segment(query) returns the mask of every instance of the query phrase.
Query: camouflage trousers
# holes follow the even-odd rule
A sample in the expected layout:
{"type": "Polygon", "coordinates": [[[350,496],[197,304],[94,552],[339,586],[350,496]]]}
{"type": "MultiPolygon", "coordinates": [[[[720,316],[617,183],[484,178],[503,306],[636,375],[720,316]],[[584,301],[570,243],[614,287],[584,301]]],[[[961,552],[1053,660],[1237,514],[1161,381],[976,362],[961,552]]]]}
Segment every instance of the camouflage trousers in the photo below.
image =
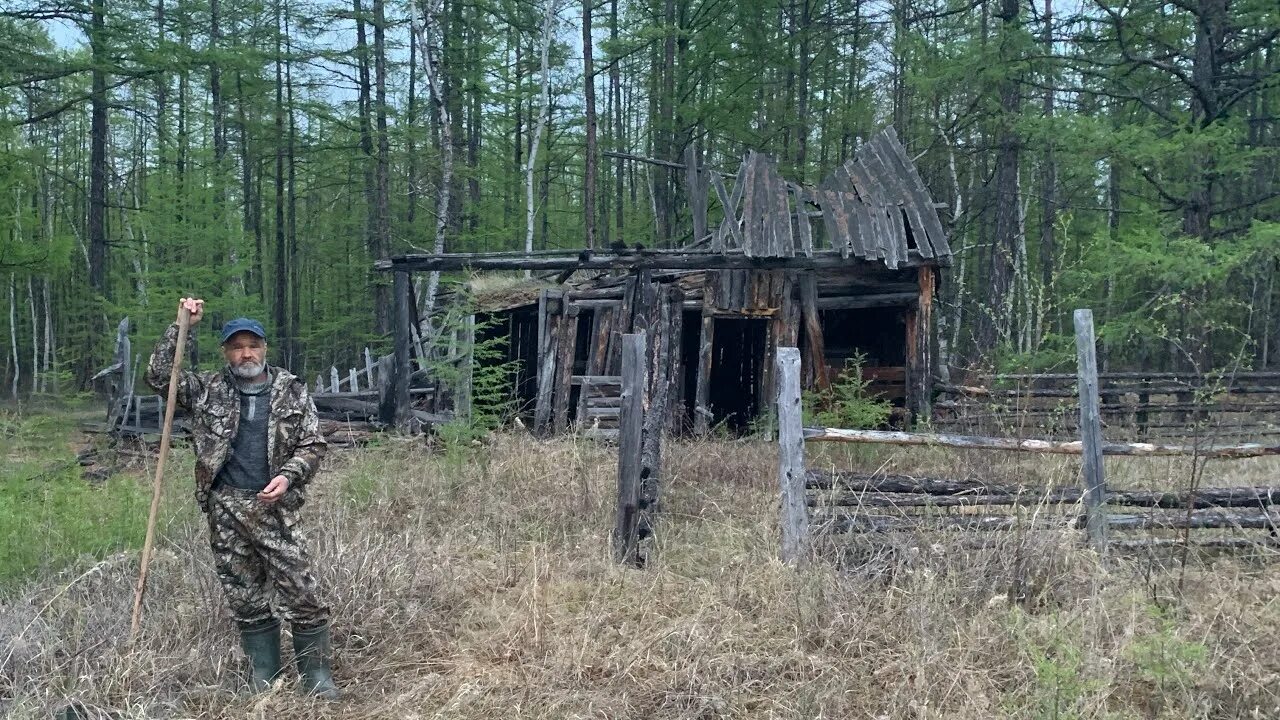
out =
{"type": "Polygon", "coordinates": [[[320,600],[316,581],[311,571],[306,539],[298,520],[297,511],[287,510],[277,504],[266,504],[256,498],[256,493],[221,487],[210,495],[208,516],[211,546],[217,573],[235,620],[242,628],[260,625],[273,619],[271,604],[273,596],[284,618],[294,624],[312,626],[328,622],[329,610],[320,600]]]}

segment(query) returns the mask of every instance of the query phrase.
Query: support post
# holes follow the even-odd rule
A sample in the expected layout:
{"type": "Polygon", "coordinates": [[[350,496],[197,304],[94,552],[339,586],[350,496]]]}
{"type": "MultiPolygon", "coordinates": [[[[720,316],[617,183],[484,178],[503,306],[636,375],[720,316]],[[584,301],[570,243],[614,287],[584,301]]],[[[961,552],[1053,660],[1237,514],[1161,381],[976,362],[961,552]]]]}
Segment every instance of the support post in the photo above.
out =
{"type": "Polygon", "coordinates": [[[377,362],[378,368],[377,388],[378,394],[378,416],[379,422],[386,426],[392,426],[396,421],[396,410],[394,390],[395,386],[394,380],[396,375],[394,363],[394,356],[388,355],[379,358],[377,362]]]}
{"type": "Polygon", "coordinates": [[[712,367],[714,334],[714,316],[704,289],[698,362],[695,389],[694,416],[694,433],[699,436],[705,436],[709,432],[713,416],[709,406],[710,386],[710,376],[712,367]]]}
{"type": "Polygon", "coordinates": [[[541,358],[538,370],[534,426],[534,435],[541,437],[549,435],[552,417],[558,337],[559,333],[554,329],[557,322],[556,318],[547,318],[546,345],[540,353],[541,358]]]}
{"type": "Polygon", "coordinates": [[[475,331],[475,314],[469,314],[464,320],[461,339],[463,356],[462,363],[462,370],[456,397],[456,408],[455,417],[466,422],[470,422],[472,416],[474,367],[475,357],[474,347],[476,342],[475,331]]]}
{"type": "Polygon", "coordinates": [[[1076,309],[1073,316],[1076,340],[1078,368],[1078,385],[1080,416],[1080,429],[1082,444],[1082,471],[1085,490],[1085,503],[1088,537],[1095,550],[1105,556],[1107,545],[1107,520],[1105,512],[1105,496],[1106,490],[1104,474],[1101,421],[1099,413],[1099,400],[1095,338],[1092,311],[1088,309],[1076,309]]]}
{"type": "Polygon", "coordinates": [[[826,367],[824,334],[817,305],[817,289],[816,278],[813,272],[803,272],[799,277],[802,314],[806,332],[809,372],[813,382],[813,386],[824,390],[831,387],[826,367]]]}
{"type": "Polygon", "coordinates": [[[395,411],[394,415],[395,425],[402,430],[411,430],[409,421],[412,416],[409,391],[410,375],[411,312],[409,292],[410,288],[410,280],[407,272],[396,272],[393,281],[393,288],[395,299],[394,313],[395,325],[394,350],[395,364],[393,391],[395,411]]]}
{"type": "Polygon", "coordinates": [[[567,298],[563,302],[555,372],[554,419],[554,432],[563,433],[569,429],[570,399],[572,391],[572,380],[576,346],[578,319],[577,308],[569,304],[567,298]]]}
{"type": "Polygon", "coordinates": [[[800,382],[800,351],[794,347],[780,347],[777,352],[776,365],[778,382],[777,410],[779,433],[779,480],[781,496],[781,553],[783,561],[789,564],[796,564],[808,556],[811,549],[806,503],[806,476],[800,382]]]}
{"type": "Polygon", "coordinates": [[[918,269],[919,294],[916,318],[916,337],[917,341],[915,387],[916,405],[912,409],[917,425],[930,420],[932,416],[933,367],[932,358],[932,308],[935,291],[935,272],[933,268],[925,266],[918,269]]]}
{"type": "Polygon", "coordinates": [[[634,565],[638,563],[639,488],[641,481],[642,433],[644,421],[643,399],[645,384],[646,356],[645,333],[622,335],[621,382],[621,405],[619,421],[618,492],[615,526],[612,541],[616,562],[634,565]]]}

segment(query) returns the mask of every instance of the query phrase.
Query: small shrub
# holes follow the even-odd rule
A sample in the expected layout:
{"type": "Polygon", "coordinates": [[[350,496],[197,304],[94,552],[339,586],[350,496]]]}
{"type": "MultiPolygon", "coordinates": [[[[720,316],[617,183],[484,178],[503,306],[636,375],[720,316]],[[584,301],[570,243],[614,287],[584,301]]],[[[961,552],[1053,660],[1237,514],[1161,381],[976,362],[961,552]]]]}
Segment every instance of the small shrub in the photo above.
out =
{"type": "Polygon", "coordinates": [[[845,368],[828,389],[804,393],[804,415],[806,424],[816,424],[824,426],[851,429],[873,429],[884,425],[892,412],[892,404],[878,396],[873,396],[868,389],[871,383],[861,377],[866,356],[860,353],[846,360],[845,368]]]}

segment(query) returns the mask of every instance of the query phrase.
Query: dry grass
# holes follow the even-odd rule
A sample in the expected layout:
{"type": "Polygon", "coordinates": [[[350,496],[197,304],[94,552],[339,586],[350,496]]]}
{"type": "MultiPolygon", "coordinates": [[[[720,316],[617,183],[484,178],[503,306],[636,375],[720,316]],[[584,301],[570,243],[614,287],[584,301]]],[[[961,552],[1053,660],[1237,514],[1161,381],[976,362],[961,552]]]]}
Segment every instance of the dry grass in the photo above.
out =
{"type": "MultiPolygon", "coordinates": [[[[773,446],[753,441],[671,445],[659,560],[643,572],[613,565],[607,546],[613,504],[614,456],[608,448],[566,440],[544,443],[504,434],[486,448],[463,455],[432,455],[399,442],[345,454],[331,462],[308,509],[319,572],[333,599],[341,704],[319,707],[285,687],[255,699],[238,694],[243,663],[212,572],[200,521],[186,494],[188,465],[175,467],[167,530],[153,570],[143,638],[134,649],[125,643],[136,558],[125,554],[39,580],[0,597],[0,716],[43,717],[75,701],[85,717],[416,718],[1280,718],[1277,576],[1265,562],[1234,558],[1199,561],[1182,577],[1147,560],[1117,561],[1104,572],[1072,536],[1003,537],[996,548],[966,549],[953,534],[863,549],[844,564],[821,559],[798,571],[778,564],[773,446]]],[[[813,461],[851,469],[1033,477],[1043,482],[1073,482],[1071,459],[996,456],[913,449],[823,448],[813,461]]],[[[1177,485],[1182,468],[1159,460],[1112,464],[1120,484],[1177,485]]],[[[1275,461],[1215,466],[1242,484],[1275,479],[1275,461]]]]}

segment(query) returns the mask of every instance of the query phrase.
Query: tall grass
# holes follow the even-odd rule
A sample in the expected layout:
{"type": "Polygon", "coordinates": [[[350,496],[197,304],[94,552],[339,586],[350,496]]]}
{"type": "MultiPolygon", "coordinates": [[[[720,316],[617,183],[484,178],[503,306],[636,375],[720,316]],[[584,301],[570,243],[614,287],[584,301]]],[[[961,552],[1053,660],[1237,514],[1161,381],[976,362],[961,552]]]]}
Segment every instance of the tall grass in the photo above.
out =
{"type": "MultiPolygon", "coordinates": [[[[131,648],[126,640],[136,556],[127,552],[42,575],[0,597],[0,716],[43,717],[74,704],[84,717],[463,718],[1263,718],[1280,716],[1277,582],[1268,565],[1247,559],[1198,560],[1183,583],[1157,559],[1117,559],[1102,568],[1074,534],[1000,535],[993,547],[973,548],[961,532],[861,544],[792,569],[777,562],[776,450],[752,440],[668,444],[658,559],[642,572],[614,565],[607,545],[614,504],[615,456],[609,448],[569,439],[541,442],[511,433],[493,437],[486,447],[430,453],[416,441],[394,440],[334,457],[320,476],[307,513],[317,569],[334,607],[338,681],[346,697],[337,707],[318,706],[285,687],[258,698],[241,695],[243,664],[209,561],[202,520],[184,494],[171,513],[152,572],[142,638],[131,648]]],[[[812,461],[850,469],[1017,476],[1074,481],[1072,461],[912,450],[815,449],[812,461]]],[[[1181,468],[1155,460],[1115,466],[1116,484],[1178,484],[1181,468]]],[[[1243,484],[1274,476],[1277,464],[1253,460],[1238,469],[1243,484]]]]}

